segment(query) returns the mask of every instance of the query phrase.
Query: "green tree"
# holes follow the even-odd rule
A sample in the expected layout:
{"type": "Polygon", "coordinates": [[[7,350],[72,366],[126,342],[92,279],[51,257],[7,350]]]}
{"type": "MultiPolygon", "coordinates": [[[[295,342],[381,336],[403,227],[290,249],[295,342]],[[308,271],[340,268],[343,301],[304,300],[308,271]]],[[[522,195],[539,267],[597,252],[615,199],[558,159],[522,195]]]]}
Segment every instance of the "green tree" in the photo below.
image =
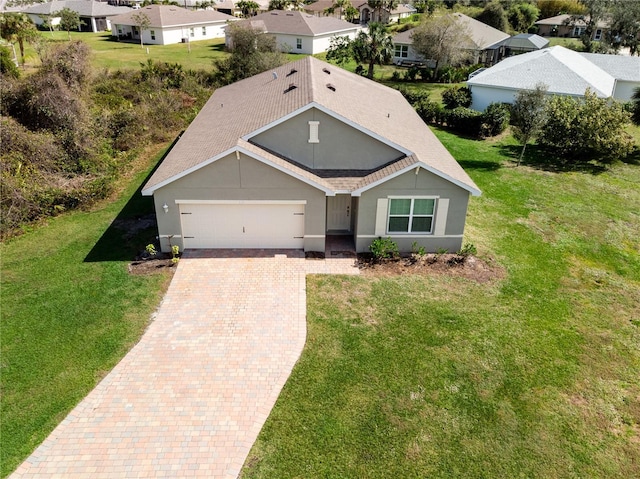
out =
{"type": "Polygon", "coordinates": [[[414,30],[412,35],[413,49],[425,59],[435,62],[434,75],[437,78],[440,67],[445,64],[456,66],[468,59],[469,53],[466,49],[471,43],[470,31],[450,13],[439,17],[429,17],[414,30]]]}
{"type": "Polygon", "coordinates": [[[382,14],[383,10],[390,12],[398,6],[399,0],[368,0],[367,3],[374,11],[374,15],[372,17],[373,22],[379,23],[383,21],[382,14]]]}
{"type": "Polygon", "coordinates": [[[356,62],[368,64],[367,78],[373,79],[374,75],[374,68],[376,64],[380,65],[391,61],[394,48],[391,35],[386,31],[386,27],[382,23],[375,22],[369,24],[368,32],[360,31],[352,43],[353,56],[356,62]]]}
{"type": "Polygon", "coordinates": [[[240,0],[235,6],[240,9],[244,18],[248,18],[257,14],[260,8],[259,4],[254,1],[250,0],[240,0]]]}
{"type": "Polygon", "coordinates": [[[511,108],[511,115],[512,131],[515,139],[523,145],[517,164],[519,166],[523,158],[528,143],[536,138],[545,123],[545,108],[547,87],[543,84],[539,84],[532,90],[520,90],[516,96],[515,100],[511,108]]]}
{"type": "Polygon", "coordinates": [[[533,3],[511,3],[507,11],[507,16],[509,24],[514,32],[525,33],[534,25],[540,13],[539,9],[533,3]]]}
{"type": "Polygon", "coordinates": [[[506,32],[508,25],[507,14],[499,1],[493,1],[484,8],[475,19],[501,31],[506,32]]]}
{"type": "Polygon", "coordinates": [[[268,9],[269,11],[274,10],[286,10],[287,8],[290,4],[290,0],[270,0],[268,5],[268,9]]]}
{"type": "Polygon", "coordinates": [[[594,92],[587,90],[583,99],[565,96],[553,96],[546,103],[545,111],[547,119],[538,138],[538,143],[550,149],[564,161],[583,161],[594,160],[601,163],[609,163],[627,156],[633,149],[633,140],[624,130],[630,121],[631,114],[625,111],[620,103],[602,98],[598,98],[594,92]]]}
{"type": "Polygon", "coordinates": [[[540,18],[548,18],[562,14],[580,14],[585,11],[584,7],[580,2],[580,0],[537,0],[537,6],[540,11],[540,18]]]}
{"type": "Polygon", "coordinates": [[[0,45],[0,74],[15,78],[19,78],[19,71],[14,61],[12,52],[6,47],[0,45]]]}
{"type": "Polygon", "coordinates": [[[346,21],[352,22],[358,18],[361,13],[352,5],[351,0],[335,0],[333,4],[323,12],[328,15],[332,15],[337,9],[341,9],[342,14],[346,21]]]}
{"type": "Polygon", "coordinates": [[[141,48],[143,48],[143,32],[148,29],[149,29],[150,25],[150,19],[145,13],[141,12],[136,12],[131,17],[139,31],[141,48]]]}
{"type": "Polygon", "coordinates": [[[223,60],[217,60],[213,63],[216,68],[215,78],[218,84],[225,85],[257,74],[284,64],[287,56],[277,51],[277,45],[274,37],[266,34],[260,30],[240,25],[234,21],[227,26],[227,33],[229,37],[231,54],[223,60]]]}
{"type": "Polygon", "coordinates": [[[568,22],[570,26],[584,23],[585,27],[584,32],[579,36],[586,52],[594,52],[598,44],[592,40],[599,22],[606,18],[609,14],[610,0],[580,0],[585,9],[584,13],[580,14],[571,15],[568,22]]]}
{"type": "Polygon", "coordinates": [[[630,2],[623,0],[615,0],[611,7],[610,28],[605,36],[605,40],[616,53],[621,48],[628,48],[631,55],[636,55],[640,54],[640,2],[630,2]]]}
{"type": "Polygon", "coordinates": [[[640,86],[634,90],[632,98],[632,120],[636,125],[640,125],[640,86]]]}
{"type": "Polygon", "coordinates": [[[68,33],[68,40],[71,41],[70,31],[79,29],[83,23],[80,18],[78,13],[68,8],[64,8],[54,15],[60,17],[60,27],[68,33]]]}
{"type": "Polygon", "coordinates": [[[24,63],[24,46],[25,42],[33,42],[39,35],[33,23],[26,14],[18,13],[4,13],[0,15],[0,34],[2,38],[12,44],[18,43],[22,65],[24,63]]]}
{"type": "Polygon", "coordinates": [[[330,39],[330,45],[325,56],[328,61],[334,61],[340,65],[343,65],[353,58],[352,41],[346,36],[335,36],[330,39]]]}

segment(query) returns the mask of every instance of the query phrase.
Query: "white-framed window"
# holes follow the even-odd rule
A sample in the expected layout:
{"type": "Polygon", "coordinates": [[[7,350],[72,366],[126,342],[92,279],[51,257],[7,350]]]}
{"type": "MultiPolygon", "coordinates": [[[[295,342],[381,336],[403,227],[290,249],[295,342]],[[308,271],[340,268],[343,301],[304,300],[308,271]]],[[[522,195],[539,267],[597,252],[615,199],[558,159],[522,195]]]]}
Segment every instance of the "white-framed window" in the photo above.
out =
{"type": "Polygon", "coordinates": [[[586,27],[574,27],[573,34],[574,37],[579,37],[585,33],[586,29],[586,27]]]}
{"type": "Polygon", "coordinates": [[[302,39],[300,38],[296,38],[296,49],[301,50],[302,48],[302,39]]]}
{"type": "Polygon", "coordinates": [[[401,58],[407,58],[408,56],[408,45],[404,45],[396,44],[394,48],[394,57],[401,58]]]}
{"type": "Polygon", "coordinates": [[[596,29],[594,37],[594,40],[598,41],[602,39],[602,33],[603,33],[602,29],[596,29]]]}
{"type": "Polygon", "coordinates": [[[155,31],[154,30],[150,30],[150,32],[151,40],[155,40],[156,39],[155,35],[155,31]]]}
{"type": "Polygon", "coordinates": [[[202,36],[206,36],[206,26],[203,26],[202,29],[202,36]]]}
{"type": "Polygon", "coordinates": [[[190,37],[193,38],[195,37],[195,30],[194,28],[190,28],[190,37]]]}
{"type": "Polygon", "coordinates": [[[417,233],[428,234],[432,233],[434,225],[434,218],[436,207],[436,198],[414,197],[403,197],[401,198],[389,198],[389,205],[387,227],[387,233],[417,233]]]}

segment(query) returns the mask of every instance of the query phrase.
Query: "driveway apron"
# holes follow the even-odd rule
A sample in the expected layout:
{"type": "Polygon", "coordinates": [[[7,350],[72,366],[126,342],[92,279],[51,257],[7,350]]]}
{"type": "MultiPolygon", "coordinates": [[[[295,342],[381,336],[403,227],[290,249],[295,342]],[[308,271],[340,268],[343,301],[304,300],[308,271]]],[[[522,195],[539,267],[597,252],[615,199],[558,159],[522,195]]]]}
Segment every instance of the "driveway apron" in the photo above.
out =
{"type": "Polygon", "coordinates": [[[246,457],[302,350],[306,339],[305,277],[308,272],[356,274],[352,259],[305,260],[301,252],[242,252],[248,257],[201,251],[185,253],[157,314],[140,341],[13,474],[10,478],[53,477],[70,478],[181,477],[236,478],[246,457]]]}

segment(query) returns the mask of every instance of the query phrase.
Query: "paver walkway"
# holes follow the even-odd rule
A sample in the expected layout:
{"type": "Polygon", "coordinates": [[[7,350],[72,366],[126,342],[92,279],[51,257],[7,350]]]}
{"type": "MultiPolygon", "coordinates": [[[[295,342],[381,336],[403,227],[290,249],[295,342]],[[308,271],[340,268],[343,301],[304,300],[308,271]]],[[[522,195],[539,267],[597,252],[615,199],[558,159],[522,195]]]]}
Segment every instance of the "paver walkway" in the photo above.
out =
{"type": "Polygon", "coordinates": [[[181,477],[236,478],[249,451],[301,352],[306,338],[305,277],[307,273],[358,274],[351,259],[305,260],[300,252],[242,252],[250,257],[213,257],[210,251],[187,252],[183,257],[157,314],[140,341],[82,402],[64,420],[10,478],[88,478],[181,477]]]}

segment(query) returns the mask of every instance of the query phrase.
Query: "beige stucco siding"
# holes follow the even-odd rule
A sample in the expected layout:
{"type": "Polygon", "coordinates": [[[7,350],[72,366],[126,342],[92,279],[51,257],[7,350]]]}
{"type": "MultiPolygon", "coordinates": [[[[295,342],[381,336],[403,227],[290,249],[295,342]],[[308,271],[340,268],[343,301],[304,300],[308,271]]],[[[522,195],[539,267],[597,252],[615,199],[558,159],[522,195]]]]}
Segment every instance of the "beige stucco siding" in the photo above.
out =
{"type": "Polygon", "coordinates": [[[277,200],[306,200],[305,213],[305,250],[324,250],[325,221],[325,207],[326,197],[324,192],[293,177],[259,161],[241,154],[239,159],[233,154],[204,167],[159,189],[154,192],[154,200],[161,243],[163,252],[169,250],[167,235],[175,235],[172,244],[178,244],[182,250],[182,240],[177,237],[182,236],[179,206],[175,201],[186,200],[255,200],[260,201],[277,200]],[[165,214],[162,207],[166,203],[169,207],[169,212],[165,214]]]}
{"type": "Polygon", "coordinates": [[[359,252],[367,251],[372,240],[379,235],[381,231],[376,231],[376,220],[384,219],[385,223],[383,237],[389,236],[397,242],[401,251],[410,251],[414,241],[423,246],[429,251],[435,251],[442,248],[452,251],[458,251],[461,246],[469,197],[469,192],[423,169],[419,169],[417,174],[412,170],[362,193],[358,203],[358,219],[356,229],[356,247],[359,252]],[[434,225],[434,233],[427,235],[405,234],[387,234],[386,229],[387,211],[379,212],[379,199],[395,196],[409,196],[413,197],[422,196],[437,198],[434,224],[439,224],[438,215],[446,215],[446,220],[443,225],[443,232],[438,232],[434,225]],[[446,211],[440,207],[446,207],[446,211]]]}
{"type": "Polygon", "coordinates": [[[266,131],[251,138],[252,142],[313,169],[374,169],[402,156],[401,152],[338,120],[317,109],[312,108],[266,131]],[[310,131],[309,121],[318,121],[318,143],[309,143],[310,131]]]}

